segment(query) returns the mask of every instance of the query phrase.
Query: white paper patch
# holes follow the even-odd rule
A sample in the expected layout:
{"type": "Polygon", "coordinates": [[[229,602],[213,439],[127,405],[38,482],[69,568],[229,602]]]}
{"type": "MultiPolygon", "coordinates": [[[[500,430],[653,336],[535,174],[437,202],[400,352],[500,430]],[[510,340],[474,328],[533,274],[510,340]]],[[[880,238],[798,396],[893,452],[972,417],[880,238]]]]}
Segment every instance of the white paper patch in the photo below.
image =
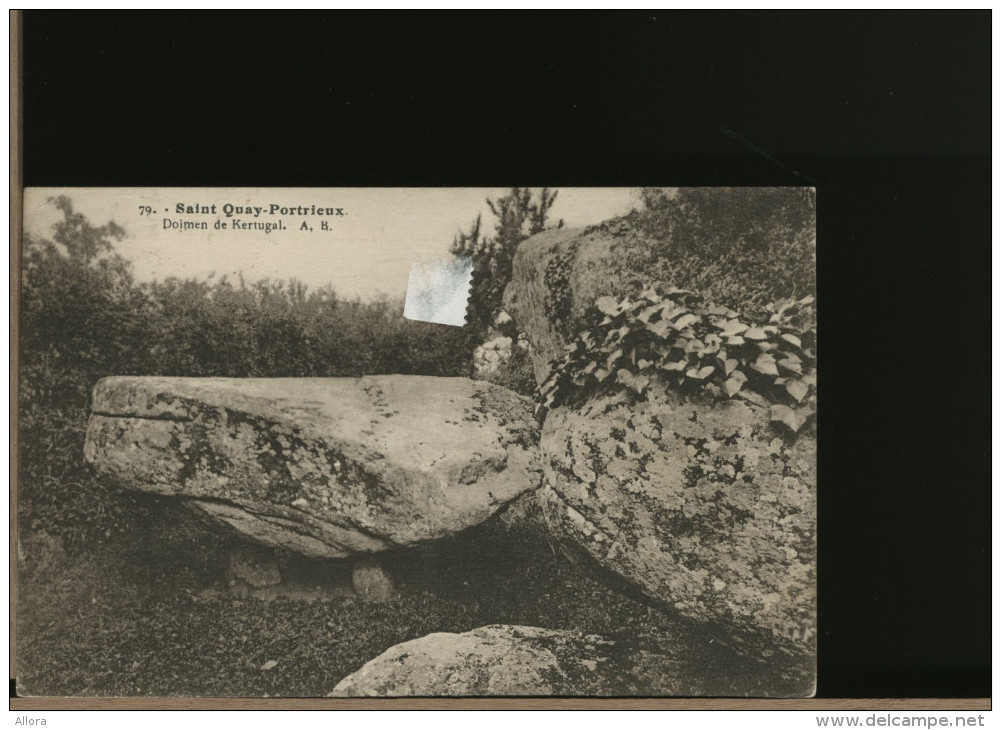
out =
{"type": "Polygon", "coordinates": [[[409,278],[403,316],[408,319],[463,327],[466,321],[466,311],[472,274],[472,260],[468,258],[448,258],[412,263],[409,278]]]}

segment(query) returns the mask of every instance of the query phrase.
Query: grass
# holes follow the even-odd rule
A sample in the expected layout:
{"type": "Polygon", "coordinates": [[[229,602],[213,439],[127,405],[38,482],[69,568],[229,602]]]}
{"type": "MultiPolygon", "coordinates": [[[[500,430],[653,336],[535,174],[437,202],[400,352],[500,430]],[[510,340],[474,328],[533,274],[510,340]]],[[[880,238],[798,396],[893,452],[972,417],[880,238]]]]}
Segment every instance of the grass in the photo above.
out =
{"type": "Polygon", "coordinates": [[[775,686],[797,672],[743,660],[685,623],[608,589],[571,564],[550,545],[540,525],[531,519],[511,527],[498,520],[437,545],[434,580],[419,582],[397,600],[383,604],[364,604],[352,597],[309,600],[248,598],[225,591],[225,541],[186,541],[174,522],[85,554],[70,557],[37,535],[22,538],[26,553],[19,582],[18,641],[18,685],[21,695],[47,696],[324,696],[339,680],[395,644],[439,631],[462,632],[494,622],[576,630],[627,639],[633,646],[682,658],[690,670],[718,680],[737,676],[735,687],[775,686]]]}

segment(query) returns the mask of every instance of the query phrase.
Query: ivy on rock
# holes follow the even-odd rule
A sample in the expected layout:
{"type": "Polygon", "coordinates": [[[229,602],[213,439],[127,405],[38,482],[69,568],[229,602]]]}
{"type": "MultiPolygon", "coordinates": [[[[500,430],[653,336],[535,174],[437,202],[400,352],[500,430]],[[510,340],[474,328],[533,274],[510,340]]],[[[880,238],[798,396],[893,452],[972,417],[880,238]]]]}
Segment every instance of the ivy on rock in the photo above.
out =
{"type": "Polygon", "coordinates": [[[770,408],[772,420],[798,433],[816,415],[816,323],[813,297],[780,300],[767,306],[768,322],[751,322],[727,307],[708,302],[694,292],[672,287],[661,293],[649,288],[637,297],[599,297],[587,316],[594,323],[578,334],[561,357],[552,361],[550,375],[539,387],[537,413],[575,402],[593,393],[628,389],[643,398],[652,388],[665,387],[690,392],[703,391],[720,400],[742,399],[755,406],[770,408]]]}

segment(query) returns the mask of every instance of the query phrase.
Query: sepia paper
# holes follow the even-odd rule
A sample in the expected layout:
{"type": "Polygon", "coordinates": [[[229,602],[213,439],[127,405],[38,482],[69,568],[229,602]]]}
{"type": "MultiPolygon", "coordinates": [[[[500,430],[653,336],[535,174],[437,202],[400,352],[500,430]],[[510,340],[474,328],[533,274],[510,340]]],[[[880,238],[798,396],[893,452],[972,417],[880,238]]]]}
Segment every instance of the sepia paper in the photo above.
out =
{"type": "Polygon", "coordinates": [[[812,696],[816,682],[816,445],[815,192],[809,188],[342,188],[31,188],[25,191],[20,312],[17,683],[24,696],[812,696]]]}

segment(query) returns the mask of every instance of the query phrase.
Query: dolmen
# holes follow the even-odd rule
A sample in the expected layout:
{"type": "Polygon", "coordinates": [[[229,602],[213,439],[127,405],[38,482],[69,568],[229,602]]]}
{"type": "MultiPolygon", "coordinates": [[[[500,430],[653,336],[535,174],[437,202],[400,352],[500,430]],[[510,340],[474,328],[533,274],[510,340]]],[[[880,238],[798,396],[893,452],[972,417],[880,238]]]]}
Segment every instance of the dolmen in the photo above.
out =
{"type": "MultiPolygon", "coordinates": [[[[100,473],[131,489],[176,497],[259,544],[318,558],[356,558],[356,591],[385,594],[371,559],[382,551],[424,545],[482,523],[521,495],[533,490],[547,530],[570,559],[609,577],[645,602],[759,663],[784,662],[797,668],[789,685],[729,689],[739,694],[811,695],[816,680],[816,426],[791,407],[740,392],[741,383],[725,382],[727,398],[708,390],[674,388],[671,374],[636,375],[651,363],[620,348],[607,355],[587,340],[597,328],[642,304],[649,332],[680,331],[679,340],[653,339],[642,347],[661,347],[671,357],[700,358],[709,350],[689,350],[696,336],[685,334],[694,314],[670,315],[666,295],[635,293],[671,283],[647,280],[653,253],[643,232],[622,219],[583,230],[557,229],[539,234],[518,245],[503,308],[524,336],[540,391],[538,423],[530,400],[480,380],[412,376],[257,380],[111,377],[97,383],[86,443],[86,457],[100,473]],[[595,361],[574,376],[619,385],[572,389],[564,400],[545,401],[546,384],[576,349],[595,361]]],[[[634,655],[635,665],[621,642],[526,627],[492,626],[464,634],[435,634],[392,648],[334,688],[334,695],[601,693],[601,687],[618,687],[629,693],[720,693],[711,683],[692,683],[692,669],[647,671],[660,658],[634,655]]],[[[708,308],[704,321],[721,329],[730,348],[758,349],[753,367],[786,399],[815,399],[816,377],[812,345],[772,324],[746,320],[725,308],[708,308]]],[[[738,361],[720,357],[713,367],[694,367],[684,375],[697,381],[722,368],[730,375],[738,361]]],[[[601,333],[605,344],[632,331],[614,324],[601,333]]]]}

